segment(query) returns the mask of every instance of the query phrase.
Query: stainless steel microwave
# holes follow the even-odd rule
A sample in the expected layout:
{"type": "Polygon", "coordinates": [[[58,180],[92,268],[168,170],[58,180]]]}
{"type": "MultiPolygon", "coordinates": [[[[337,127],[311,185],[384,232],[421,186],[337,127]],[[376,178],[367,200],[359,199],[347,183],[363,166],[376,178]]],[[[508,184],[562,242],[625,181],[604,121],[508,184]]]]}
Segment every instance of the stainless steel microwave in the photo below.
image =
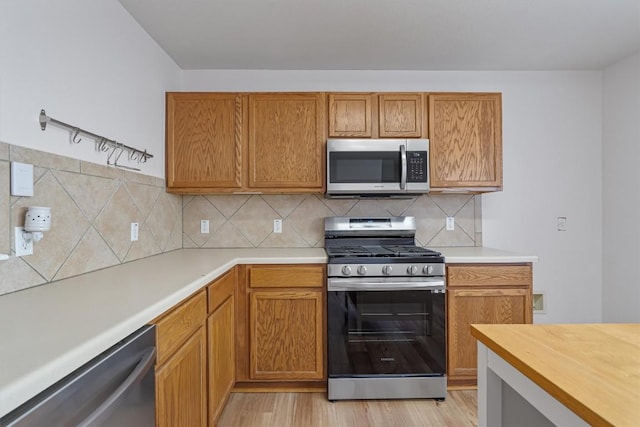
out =
{"type": "Polygon", "coordinates": [[[327,197],[380,196],[411,196],[429,192],[430,187],[429,178],[429,139],[327,139],[327,197]]]}

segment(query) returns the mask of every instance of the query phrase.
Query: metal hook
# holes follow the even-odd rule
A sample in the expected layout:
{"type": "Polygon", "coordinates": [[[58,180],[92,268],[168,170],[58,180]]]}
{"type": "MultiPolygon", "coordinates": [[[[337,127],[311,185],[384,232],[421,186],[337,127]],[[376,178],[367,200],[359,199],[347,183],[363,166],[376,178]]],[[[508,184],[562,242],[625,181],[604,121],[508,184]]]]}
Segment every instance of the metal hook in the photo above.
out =
{"type": "Polygon", "coordinates": [[[111,163],[111,159],[118,147],[114,145],[112,148],[107,160],[107,165],[113,165],[113,163],[111,163]]]}
{"type": "Polygon", "coordinates": [[[72,138],[72,142],[76,144],[80,143],[83,140],[80,138],[78,138],[80,130],[78,129],[80,128],[75,128],[74,130],[74,134],[72,138]]]}
{"type": "Polygon", "coordinates": [[[115,160],[113,164],[116,166],[121,166],[117,164],[117,163],[124,151],[125,151],[121,143],[116,147],[120,149],[120,151],[115,160]]]}

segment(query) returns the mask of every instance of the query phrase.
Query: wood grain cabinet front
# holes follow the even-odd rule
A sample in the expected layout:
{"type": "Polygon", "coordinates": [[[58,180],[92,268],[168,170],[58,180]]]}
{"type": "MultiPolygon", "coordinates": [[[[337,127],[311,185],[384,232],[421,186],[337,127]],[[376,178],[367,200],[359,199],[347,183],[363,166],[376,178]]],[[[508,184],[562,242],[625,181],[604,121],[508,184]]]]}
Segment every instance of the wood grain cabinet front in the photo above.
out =
{"type": "Polygon", "coordinates": [[[502,190],[502,130],[501,93],[434,93],[428,95],[430,154],[430,169],[431,191],[439,192],[467,190],[471,193],[502,190]]]}
{"type": "Polygon", "coordinates": [[[324,186],[326,130],[325,93],[251,93],[249,97],[248,158],[248,189],[267,192],[324,192],[324,186]]]}
{"type": "Polygon", "coordinates": [[[476,339],[471,335],[470,324],[517,324],[532,323],[532,264],[516,265],[485,265],[448,265],[447,271],[447,372],[449,385],[474,385],[477,380],[477,352],[476,339]]]}
{"type": "Polygon", "coordinates": [[[195,426],[207,426],[207,395],[206,382],[207,366],[205,325],[206,311],[206,298],[204,290],[172,309],[154,321],[156,325],[157,357],[156,374],[156,425],[164,427],[195,426]]]}
{"type": "Polygon", "coordinates": [[[204,193],[208,194],[246,192],[275,193],[322,193],[324,189],[326,126],[326,95],[320,92],[293,93],[184,93],[171,92],[166,94],[166,164],[167,190],[174,193],[193,194],[204,193]]]}
{"type": "Polygon", "coordinates": [[[427,137],[425,95],[421,93],[329,93],[327,98],[329,114],[328,121],[329,137],[358,138],[416,138],[427,137]]]}
{"type": "Polygon", "coordinates": [[[196,193],[241,190],[243,183],[243,170],[246,116],[246,95],[235,93],[174,93],[166,93],[166,166],[167,190],[171,192],[184,193],[196,193]]]}
{"type": "Polygon", "coordinates": [[[224,406],[235,383],[235,304],[236,268],[234,267],[206,287],[209,300],[209,315],[207,320],[208,342],[208,371],[209,385],[208,389],[209,403],[209,426],[215,426],[224,406]]]}
{"type": "Polygon", "coordinates": [[[237,380],[244,383],[245,389],[252,384],[268,383],[280,390],[302,389],[308,386],[318,388],[318,383],[324,388],[325,370],[325,294],[324,289],[325,265],[243,265],[239,279],[237,329],[237,380]]]}

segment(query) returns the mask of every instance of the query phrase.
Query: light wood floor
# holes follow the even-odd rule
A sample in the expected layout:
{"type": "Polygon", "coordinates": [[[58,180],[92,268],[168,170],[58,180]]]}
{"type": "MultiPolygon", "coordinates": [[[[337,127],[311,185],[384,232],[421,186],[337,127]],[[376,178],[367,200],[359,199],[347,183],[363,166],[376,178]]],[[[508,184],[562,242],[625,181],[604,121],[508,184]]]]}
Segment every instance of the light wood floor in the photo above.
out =
{"type": "Polygon", "coordinates": [[[444,403],[429,399],[407,400],[374,400],[329,402],[326,398],[326,393],[232,393],[218,423],[218,427],[245,427],[266,426],[289,427],[371,427],[450,426],[454,427],[477,426],[477,409],[476,390],[450,390],[444,403]]]}

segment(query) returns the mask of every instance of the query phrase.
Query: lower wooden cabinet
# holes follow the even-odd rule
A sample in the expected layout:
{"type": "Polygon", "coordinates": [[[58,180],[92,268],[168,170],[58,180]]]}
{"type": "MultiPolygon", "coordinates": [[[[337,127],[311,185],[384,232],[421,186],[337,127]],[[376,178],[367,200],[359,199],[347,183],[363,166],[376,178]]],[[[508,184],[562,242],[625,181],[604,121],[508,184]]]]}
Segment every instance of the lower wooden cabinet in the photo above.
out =
{"type": "Polygon", "coordinates": [[[323,379],[323,314],[323,295],[321,291],[259,291],[251,293],[249,320],[250,326],[250,378],[256,380],[278,380],[323,379]]]}
{"type": "Polygon", "coordinates": [[[234,267],[208,286],[209,302],[209,316],[207,320],[208,342],[208,361],[209,365],[208,374],[209,384],[208,388],[209,406],[209,425],[214,426],[224,408],[224,406],[235,383],[235,297],[236,271],[234,267]]]}
{"type": "Polygon", "coordinates": [[[195,295],[156,320],[157,348],[158,353],[155,378],[156,382],[156,423],[158,427],[207,426],[207,359],[206,336],[204,323],[206,314],[206,300],[204,290],[195,295]]]}
{"type": "Polygon", "coordinates": [[[236,375],[242,389],[268,388],[270,383],[279,389],[298,389],[325,386],[325,299],[325,265],[249,265],[241,267],[238,283],[237,343],[236,375]]]}
{"type": "Polygon", "coordinates": [[[448,290],[447,295],[447,372],[449,385],[474,385],[477,381],[477,343],[470,331],[470,324],[513,324],[532,323],[532,272],[531,265],[486,265],[451,265],[447,267],[448,290]]]}

